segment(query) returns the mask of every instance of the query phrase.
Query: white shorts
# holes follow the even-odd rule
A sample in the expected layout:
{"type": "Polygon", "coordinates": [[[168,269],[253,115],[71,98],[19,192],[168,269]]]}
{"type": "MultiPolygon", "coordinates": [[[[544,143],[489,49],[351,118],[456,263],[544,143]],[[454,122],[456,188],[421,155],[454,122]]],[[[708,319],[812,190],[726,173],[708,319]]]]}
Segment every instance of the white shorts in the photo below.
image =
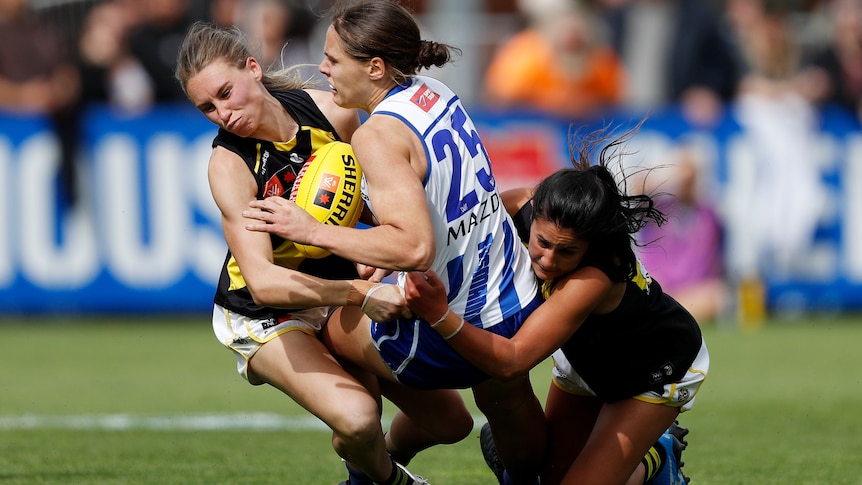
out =
{"type": "Polygon", "coordinates": [[[296,330],[312,335],[319,333],[337,307],[319,307],[297,311],[287,315],[280,320],[251,318],[228,310],[218,305],[214,305],[212,324],[216,338],[226,347],[232,350],[237,361],[237,372],[255,386],[263,383],[248,374],[248,362],[263,344],[285,333],[296,330]]]}
{"type": "MultiPolygon", "coordinates": [[[[665,385],[661,393],[649,391],[632,397],[635,399],[656,404],[662,404],[680,408],[680,412],[689,411],[693,406],[695,397],[708,372],[710,361],[709,354],[704,341],[701,348],[692,364],[682,379],[678,382],[665,385]]],[[[561,390],[570,394],[589,396],[595,396],[594,392],[584,380],[579,376],[561,350],[556,350],[552,356],[554,363],[552,371],[554,384],[561,390]]]]}

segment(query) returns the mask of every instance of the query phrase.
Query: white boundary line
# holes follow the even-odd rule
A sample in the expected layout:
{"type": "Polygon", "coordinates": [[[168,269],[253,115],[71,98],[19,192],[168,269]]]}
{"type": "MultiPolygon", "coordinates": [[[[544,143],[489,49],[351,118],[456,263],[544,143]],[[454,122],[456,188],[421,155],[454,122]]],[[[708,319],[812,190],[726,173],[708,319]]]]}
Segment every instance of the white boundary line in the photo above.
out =
{"type": "Polygon", "coordinates": [[[38,415],[0,416],[0,430],[27,429],[72,429],[95,430],[132,430],[136,429],[155,430],[224,430],[235,429],[258,430],[324,431],[329,428],[315,416],[287,416],[263,413],[251,414],[215,414],[146,416],[122,414],[53,416],[38,415]]]}
{"type": "MultiPolygon", "coordinates": [[[[181,430],[194,431],[239,429],[244,430],[272,431],[276,430],[297,431],[328,431],[329,429],[324,423],[314,416],[288,416],[265,413],[251,413],[247,414],[202,414],[146,416],[123,414],[106,414],[57,416],[37,415],[0,416],[0,430],[51,429],[108,430],[181,430]]],[[[481,426],[486,420],[484,416],[474,416],[475,426],[481,426]]],[[[388,427],[392,417],[383,417],[384,427],[388,427]]]]}

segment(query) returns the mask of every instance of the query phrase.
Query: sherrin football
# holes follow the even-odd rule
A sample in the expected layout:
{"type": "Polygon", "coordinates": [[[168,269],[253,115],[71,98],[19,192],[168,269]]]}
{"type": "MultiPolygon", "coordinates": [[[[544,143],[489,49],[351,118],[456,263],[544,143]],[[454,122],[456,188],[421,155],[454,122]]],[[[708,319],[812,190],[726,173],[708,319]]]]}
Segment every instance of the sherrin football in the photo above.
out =
{"type": "MultiPolygon", "coordinates": [[[[364,206],[361,194],[362,173],[351,147],[348,143],[336,141],[322,146],[311,155],[301,170],[293,184],[290,199],[309,213],[322,223],[340,226],[354,227],[358,221],[364,206]]],[[[327,250],[314,246],[295,243],[297,250],[307,258],[321,258],[330,254],[327,250]]]]}

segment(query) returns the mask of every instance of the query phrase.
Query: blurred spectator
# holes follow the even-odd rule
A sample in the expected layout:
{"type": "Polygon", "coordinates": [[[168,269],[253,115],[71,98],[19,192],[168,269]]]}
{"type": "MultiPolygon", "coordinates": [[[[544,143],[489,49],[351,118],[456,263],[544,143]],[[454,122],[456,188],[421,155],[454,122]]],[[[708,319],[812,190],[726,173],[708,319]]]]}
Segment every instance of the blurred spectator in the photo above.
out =
{"type": "Polygon", "coordinates": [[[79,66],[83,82],[83,89],[81,99],[83,103],[106,103],[123,113],[135,113],[143,111],[152,104],[154,96],[152,83],[148,75],[141,65],[131,54],[128,41],[129,33],[136,19],[136,11],[132,0],[109,0],[91,7],[84,19],[78,44],[79,66]]]}
{"type": "Polygon", "coordinates": [[[696,125],[708,126],[715,122],[723,112],[724,103],[733,98],[739,78],[737,54],[719,13],[703,0],[599,0],[611,30],[611,42],[622,59],[627,71],[628,84],[625,90],[625,102],[631,108],[645,110],[680,102],[684,117],[696,125]]]}
{"type": "Polygon", "coordinates": [[[0,110],[15,113],[49,116],[60,143],[61,160],[60,169],[63,194],[69,202],[74,202],[77,192],[76,184],[77,180],[75,161],[78,131],[74,107],[80,94],[80,78],[67,48],[67,40],[52,26],[39,20],[29,8],[28,0],[0,0],[0,110]]]}
{"type": "Polygon", "coordinates": [[[831,36],[830,42],[816,51],[806,63],[806,67],[803,71],[804,78],[813,87],[807,92],[815,102],[834,104],[850,110],[857,119],[862,121],[862,3],[858,0],[832,0],[825,3],[831,36]]]}
{"type": "Polygon", "coordinates": [[[307,36],[296,32],[296,23],[304,19],[298,16],[299,10],[286,0],[241,0],[237,25],[248,35],[251,46],[256,49],[256,56],[264,67],[272,66],[277,68],[308,64],[308,68],[303,70],[304,77],[317,76],[318,72],[317,66],[322,58],[322,53],[312,52],[307,36]]]}
{"type": "Polygon", "coordinates": [[[639,251],[639,257],[651,275],[655,277],[665,291],[678,301],[702,324],[712,323],[724,315],[729,305],[728,293],[724,271],[723,225],[711,201],[707,199],[702,190],[701,180],[704,163],[693,147],[682,146],[677,150],[675,160],[670,165],[658,167],[649,172],[644,186],[645,192],[668,194],[657,199],[668,218],[667,222],[661,226],[650,224],[639,233],[639,242],[647,244],[639,251]]]}
{"type": "Polygon", "coordinates": [[[593,12],[577,5],[575,0],[519,0],[518,5],[528,21],[528,26],[501,46],[494,56],[485,76],[485,100],[490,106],[508,108],[525,108],[568,118],[582,118],[594,116],[603,110],[616,105],[621,100],[624,70],[621,62],[613,50],[602,39],[598,20],[593,12]]]}
{"type": "Polygon", "coordinates": [[[210,21],[220,27],[226,28],[236,25],[242,0],[211,0],[207,7],[210,21]]]}
{"type": "Polygon", "coordinates": [[[800,77],[801,52],[793,37],[794,28],[789,24],[788,12],[777,2],[762,0],[730,0],[726,6],[743,50],[746,70],[734,106],[736,117],[750,145],[751,167],[736,167],[738,180],[745,189],[733,194],[728,222],[735,225],[734,273],[741,283],[761,278],[766,274],[783,276],[802,270],[811,249],[820,216],[825,205],[825,194],[815,156],[815,135],[818,129],[815,108],[809,98],[810,84],[800,77]]]}
{"type": "Polygon", "coordinates": [[[135,0],[142,3],[140,11],[144,16],[143,21],[134,28],[130,35],[129,42],[131,52],[147,73],[153,86],[154,102],[167,102],[186,101],[187,99],[180,85],[174,77],[174,73],[178,51],[188,28],[193,20],[191,15],[190,0],[135,0]]]}

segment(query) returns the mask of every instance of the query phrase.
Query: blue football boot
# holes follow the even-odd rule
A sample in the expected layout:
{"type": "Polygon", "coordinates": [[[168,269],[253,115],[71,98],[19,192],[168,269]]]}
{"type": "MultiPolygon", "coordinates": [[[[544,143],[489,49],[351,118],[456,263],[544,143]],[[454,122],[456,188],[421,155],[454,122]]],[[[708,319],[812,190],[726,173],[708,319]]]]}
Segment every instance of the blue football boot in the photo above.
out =
{"type": "Polygon", "coordinates": [[[674,423],[662,434],[657,443],[664,451],[664,459],[661,467],[656,475],[650,480],[645,483],[648,485],[687,485],[691,479],[682,473],[683,462],[681,459],[682,452],[687,448],[688,443],[684,438],[688,434],[689,430],[678,425],[678,421],[674,421],[674,423]]]}

